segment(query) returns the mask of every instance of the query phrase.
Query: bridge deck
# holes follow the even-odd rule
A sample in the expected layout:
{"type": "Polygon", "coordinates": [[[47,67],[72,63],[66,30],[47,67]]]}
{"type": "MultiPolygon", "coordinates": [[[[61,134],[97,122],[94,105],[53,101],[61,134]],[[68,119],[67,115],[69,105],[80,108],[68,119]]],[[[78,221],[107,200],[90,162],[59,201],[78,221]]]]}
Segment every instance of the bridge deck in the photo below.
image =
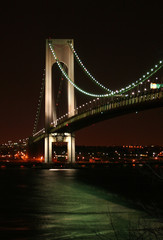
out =
{"type": "MultiPolygon", "coordinates": [[[[84,113],[82,109],[79,109],[73,117],[65,119],[61,119],[58,123],[56,127],[50,127],[49,129],[49,133],[58,133],[73,132],[85,127],[89,126],[95,123],[122,115],[138,111],[140,111],[153,108],[162,107],[163,107],[163,91],[161,90],[157,92],[148,92],[147,94],[143,95],[135,96],[125,99],[120,99],[116,101],[110,102],[106,103],[102,105],[91,108],[84,111],[84,113]]],[[[37,134],[33,137],[33,141],[35,142],[40,140],[40,139],[44,138],[45,134],[46,133],[40,132],[41,133],[37,134]]]]}

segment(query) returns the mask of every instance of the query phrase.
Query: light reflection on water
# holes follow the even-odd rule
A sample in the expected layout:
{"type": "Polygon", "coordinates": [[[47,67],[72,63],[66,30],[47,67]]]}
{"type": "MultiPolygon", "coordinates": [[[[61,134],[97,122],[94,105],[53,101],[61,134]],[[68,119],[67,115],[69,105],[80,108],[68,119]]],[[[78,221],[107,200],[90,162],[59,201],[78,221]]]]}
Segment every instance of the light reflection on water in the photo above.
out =
{"type": "MultiPolygon", "coordinates": [[[[68,169],[64,170],[56,169],[47,170],[25,169],[6,169],[0,171],[0,239],[20,240],[42,239],[46,240],[63,239],[86,239],[128,239],[130,230],[139,228],[138,224],[148,223],[154,227],[159,226],[155,219],[151,219],[144,213],[131,207],[129,203],[125,203],[123,199],[99,187],[87,184],[78,177],[83,170],[68,169]]],[[[83,178],[89,178],[89,171],[87,171],[83,178]]]]}

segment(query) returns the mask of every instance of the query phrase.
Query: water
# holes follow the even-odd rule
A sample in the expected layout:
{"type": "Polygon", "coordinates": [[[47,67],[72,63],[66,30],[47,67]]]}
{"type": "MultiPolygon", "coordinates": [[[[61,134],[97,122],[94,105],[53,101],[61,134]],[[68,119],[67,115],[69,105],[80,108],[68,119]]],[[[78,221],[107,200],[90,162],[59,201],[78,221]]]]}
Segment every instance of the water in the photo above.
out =
{"type": "MultiPolygon", "coordinates": [[[[89,184],[90,173],[89,171],[73,169],[61,170],[54,169],[53,171],[38,169],[6,169],[0,169],[0,239],[21,240],[36,240],[40,239],[49,240],[61,239],[59,240],[75,239],[79,240],[114,239],[118,240],[125,239],[138,239],[142,234],[145,238],[140,239],[156,239],[154,234],[148,231],[149,228],[156,232],[162,227],[162,223],[156,218],[150,216],[146,213],[136,208],[133,204],[116,194],[111,193],[105,188],[100,187],[100,184],[89,184]]],[[[96,179],[97,180],[103,176],[97,176],[96,179]]],[[[159,234],[157,239],[161,239],[159,234]]]]}

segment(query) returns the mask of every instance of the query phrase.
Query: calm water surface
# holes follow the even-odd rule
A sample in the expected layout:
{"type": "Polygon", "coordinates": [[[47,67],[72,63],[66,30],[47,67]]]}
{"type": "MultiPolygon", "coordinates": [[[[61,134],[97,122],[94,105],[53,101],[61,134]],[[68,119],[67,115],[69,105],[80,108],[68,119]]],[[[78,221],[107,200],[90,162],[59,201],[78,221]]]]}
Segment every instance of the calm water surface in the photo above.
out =
{"type": "MultiPolygon", "coordinates": [[[[89,178],[89,170],[83,174],[83,170],[67,169],[50,171],[41,169],[27,169],[4,169],[0,170],[0,239],[20,240],[41,239],[48,240],[59,239],[63,240],[70,239],[84,240],[109,239],[136,239],[140,234],[144,228],[157,228],[163,225],[156,219],[152,218],[144,212],[137,209],[119,196],[111,193],[103,189],[96,185],[88,184],[79,177],[82,171],[82,178],[89,178]]],[[[156,239],[153,234],[149,239],[156,239]]]]}

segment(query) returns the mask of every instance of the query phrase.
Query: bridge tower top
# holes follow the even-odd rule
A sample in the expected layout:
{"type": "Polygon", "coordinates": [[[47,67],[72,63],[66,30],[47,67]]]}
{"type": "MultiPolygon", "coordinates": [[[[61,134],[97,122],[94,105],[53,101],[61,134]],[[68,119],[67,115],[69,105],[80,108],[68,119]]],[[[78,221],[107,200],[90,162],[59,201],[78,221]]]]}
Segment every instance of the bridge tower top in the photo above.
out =
{"type": "MultiPolygon", "coordinates": [[[[73,82],[74,82],[74,56],[69,46],[69,43],[74,44],[74,40],[72,39],[46,39],[46,54],[45,85],[45,128],[47,132],[47,130],[52,122],[56,120],[55,107],[55,103],[53,106],[52,95],[52,67],[55,62],[56,64],[56,60],[53,55],[51,51],[50,46],[51,45],[55,51],[58,60],[66,65],[68,70],[68,75],[73,82]]],[[[74,88],[68,81],[68,109],[69,117],[73,116],[74,114],[74,105],[75,107],[74,98],[74,88]]]]}

